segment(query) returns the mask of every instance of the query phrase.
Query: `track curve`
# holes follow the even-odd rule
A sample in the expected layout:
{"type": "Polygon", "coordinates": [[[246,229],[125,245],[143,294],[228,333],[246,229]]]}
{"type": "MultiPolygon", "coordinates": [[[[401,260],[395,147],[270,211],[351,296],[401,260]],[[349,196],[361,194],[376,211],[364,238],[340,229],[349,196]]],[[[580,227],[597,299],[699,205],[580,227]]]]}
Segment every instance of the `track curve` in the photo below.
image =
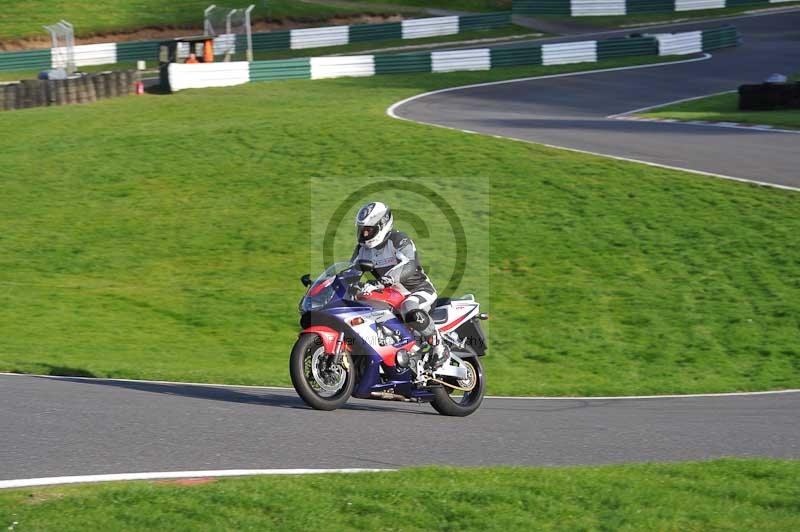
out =
{"type": "MultiPolygon", "coordinates": [[[[717,51],[708,61],[669,64],[654,67],[505,82],[445,90],[415,97],[393,107],[392,114],[402,119],[573,149],[683,169],[800,189],[800,134],[697,126],[686,124],[625,121],[609,118],[632,110],[733,89],[743,82],[758,82],[774,72],[791,73],[800,69],[800,10],[739,19],[734,22],[745,40],[741,47],[717,51]]],[[[668,27],[669,31],[684,31],[719,24],[707,22],[668,27]]]]}
{"type": "Polygon", "coordinates": [[[291,390],[224,387],[126,381],[0,375],[0,480],[24,478],[138,472],[270,468],[378,468],[430,464],[469,465],[553,465],[692,460],[731,456],[764,456],[800,459],[800,392],[753,395],[646,399],[487,399],[478,412],[467,418],[446,418],[435,413],[429,405],[353,400],[339,412],[310,411],[291,390]]]}

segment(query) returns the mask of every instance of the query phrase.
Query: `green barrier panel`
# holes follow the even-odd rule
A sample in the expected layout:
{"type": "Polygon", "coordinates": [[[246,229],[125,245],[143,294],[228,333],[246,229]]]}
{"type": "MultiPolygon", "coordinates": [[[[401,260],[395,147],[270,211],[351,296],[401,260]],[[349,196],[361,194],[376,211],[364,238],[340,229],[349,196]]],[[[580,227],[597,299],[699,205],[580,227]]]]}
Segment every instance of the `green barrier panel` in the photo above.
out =
{"type": "Polygon", "coordinates": [[[430,52],[416,52],[411,53],[384,55],[374,55],[375,74],[409,73],[420,72],[432,72],[432,61],[430,52]]]}
{"type": "Polygon", "coordinates": [[[402,39],[402,26],[400,22],[392,23],[351,25],[349,28],[349,40],[351,43],[360,42],[381,40],[402,39]]]}
{"type": "Polygon", "coordinates": [[[616,57],[652,55],[658,55],[659,51],[658,41],[653,37],[622,37],[618,38],[613,38],[597,41],[597,48],[598,60],[603,60],[616,57]]]}
{"type": "Polygon", "coordinates": [[[117,44],[117,61],[120,62],[140,60],[158,61],[159,41],[132,41],[130,42],[121,42],[117,44]]]}
{"type": "Polygon", "coordinates": [[[511,25],[511,12],[501,12],[499,13],[494,13],[460,16],[459,19],[459,32],[493,29],[505,27],[511,25]]]}
{"type": "Polygon", "coordinates": [[[491,68],[526,65],[542,65],[542,50],[540,45],[533,46],[524,46],[514,47],[494,48],[490,49],[491,68]]]}
{"type": "Polygon", "coordinates": [[[11,71],[19,70],[42,69],[47,69],[51,68],[51,49],[43,49],[41,50],[32,50],[16,52],[8,52],[0,53],[0,70],[11,71]]]}
{"type": "Polygon", "coordinates": [[[289,79],[311,79],[311,67],[309,58],[267,61],[259,61],[251,62],[249,68],[250,81],[263,81],[289,79]]]}
{"type": "Polygon", "coordinates": [[[570,0],[514,0],[512,6],[512,13],[516,15],[571,15],[571,7],[570,0]]]}
{"type": "Polygon", "coordinates": [[[626,10],[628,14],[647,13],[666,13],[675,11],[675,0],[626,0],[626,10]]]}
{"type": "Polygon", "coordinates": [[[739,35],[735,27],[731,26],[726,26],[702,31],[702,47],[703,51],[715,50],[721,48],[732,47],[738,45],[739,35]]]}
{"type": "MultiPolygon", "coordinates": [[[[252,38],[253,52],[263,51],[270,51],[289,50],[291,46],[290,32],[288,31],[267,32],[253,33],[252,38]]],[[[236,44],[237,49],[242,48],[246,49],[246,36],[242,35],[237,35],[236,44]]]]}
{"type": "Polygon", "coordinates": [[[761,5],[770,4],[769,0],[726,0],[726,7],[749,6],[754,6],[761,5]]]}

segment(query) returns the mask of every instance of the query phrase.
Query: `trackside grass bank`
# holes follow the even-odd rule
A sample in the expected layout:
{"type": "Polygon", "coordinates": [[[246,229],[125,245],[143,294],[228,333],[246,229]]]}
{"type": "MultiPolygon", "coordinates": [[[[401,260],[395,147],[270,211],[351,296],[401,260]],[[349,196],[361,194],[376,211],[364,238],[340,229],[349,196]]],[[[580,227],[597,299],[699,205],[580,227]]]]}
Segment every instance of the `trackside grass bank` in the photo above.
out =
{"type": "Polygon", "coordinates": [[[639,115],[650,118],[673,119],[685,121],[698,120],[771,125],[779,128],[800,129],[800,109],[794,109],[767,111],[739,111],[738,106],[738,96],[737,92],[731,92],[667,106],[642,113],[639,115]]]}
{"type": "Polygon", "coordinates": [[[751,530],[796,531],[800,526],[800,463],[793,461],[728,459],[701,463],[552,468],[419,468],[390,473],[227,479],[204,484],[180,485],[173,482],[147,482],[24,489],[0,492],[0,526],[16,530],[310,530],[374,530],[389,527],[400,530],[751,530]]]}
{"type": "MultiPolygon", "coordinates": [[[[377,78],[255,83],[238,87],[126,98],[89,105],[25,110],[0,114],[1,138],[0,193],[0,369],[21,372],[226,383],[288,385],[287,358],[298,328],[297,302],[303,290],[297,278],[308,270],[311,243],[309,219],[322,189],[309,190],[312,181],[355,189],[364,177],[408,178],[439,188],[443,197],[489,182],[490,202],[482,221],[490,230],[487,283],[476,272],[464,280],[491,313],[487,367],[488,391],[493,394],[594,395],[711,392],[799,387],[800,381],[800,193],[755,186],[394,120],[384,114],[388,105],[421,92],[458,85],[577,69],[566,66],[445,74],[384,76],[377,78]]],[[[417,239],[426,266],[441,284],[445,233],[417,239]]]]}

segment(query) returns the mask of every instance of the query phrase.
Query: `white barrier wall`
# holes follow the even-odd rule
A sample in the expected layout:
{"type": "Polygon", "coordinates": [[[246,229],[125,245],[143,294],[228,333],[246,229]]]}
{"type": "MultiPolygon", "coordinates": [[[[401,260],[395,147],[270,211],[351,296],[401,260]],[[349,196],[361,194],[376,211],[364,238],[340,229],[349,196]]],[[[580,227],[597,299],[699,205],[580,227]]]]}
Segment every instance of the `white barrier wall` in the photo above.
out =
{"type": "MultiPolygon", "coordinates": [[[[117,47],[116,43],[97,43],[99,44],[79,45],[74,47],[74,57],[76,66],[84,66],[109,64],[117,62],[117,47]]],[[[66,48],[61,47],[51,49],[52,59],[52,68],[62,68],[66,67],[67,55],[66,48]]]]}
{"type": "Polygon", "coordinates": [[[364,77],[375,75],[374,56],[370,55],[364,55],[362,56],[315,57],[310,59],[311,69],[311,79],[317,79],[343,77],[364,77]]]}
{"type": "Polygon", "coordinates": [[[597,45],[596,41],[582,41],[580,42],[568,43],[546,44],[542,45],[542,65],[553,65],[586,62],[597,62],[597,45]]]}
{"type": "Polygon", "coordinates": [[[572,16],[594,16],[617,15],[626,15],[626,0],[572,0],[570,7],[572,16]]]}
{"type": "Polygon", "coordinates": [[[690,11],[694,10],[717,9],[726,7],[726,0],[675,0],[675,11],[690,11]]]}
{"type": "Polygon", "coordinates": [[[676,34],[654,34],[653,36],[658,40],[659,46],[659,55],[683,55],[702,52],[702,31],[695,31],[693,32],[687,32],[676,34]]]}
{"type": "Polygon", "coordinates": [[[335,27],[314,28],[295,30],[290,31],[291,49],[301,49],[317,47],[345,45],[349,43],[349,26],[333,26],[335,27]]]}
{"type": "Polygon", "coordinates": [[[473,49],[471,50],[461,50],[438,52],[431,52],[432,68],[432,72],[445,72],[475,70],[489,70],[491,67],[490,49],[473,49]]]}
{"type": "Polygon", "coordinates": [[[232,86],[250,82],[249,71],[249,63],[245,61],[237,62],[224,62],[189,64],[173,63],[169,65],[168,70],[170,85],[173,92],[185,89],[196,88],[232,86]]]}
{"type": "Polygon", "coordinates": [[[449,17],[441,17],[406,20],[402,21],[402,39],[409,39],[447,35],[455,34],[459,33],[459,16],[451,16],[449,17]]]}

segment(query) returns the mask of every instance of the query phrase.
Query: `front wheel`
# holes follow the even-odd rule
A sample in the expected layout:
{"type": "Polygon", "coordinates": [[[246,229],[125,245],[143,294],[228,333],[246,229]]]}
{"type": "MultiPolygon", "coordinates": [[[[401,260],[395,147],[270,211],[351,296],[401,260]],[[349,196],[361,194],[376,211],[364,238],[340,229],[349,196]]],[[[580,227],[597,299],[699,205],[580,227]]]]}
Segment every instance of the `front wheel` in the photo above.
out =
{"type": "Polygon", "coordinates": [[[434,396],[431,404],[436,411],[444,415],[462,417],[470,415],[477,410],[483,399],[485,391],[485,380],[482,366],[477,356],[462,359],[467,366],[468,376],[464,381],[448,377],[443,380],[467,389],[474,381],[474,386],[469,392],[461,392],[443,385],[430,389],[434,396]]]}
{"type": "Polygon", "coordinates": [[[355,384],[355,373],[349,353],[344,352],[341,364],[335,364],[333,356],[325,354],[324,347],[316,334],[301,334],[292,351],[290,359],[290,375],[294,388],[305,403],[315,409],[328,411],[337,409],[344,405],[351,395],[355,384]]]}

